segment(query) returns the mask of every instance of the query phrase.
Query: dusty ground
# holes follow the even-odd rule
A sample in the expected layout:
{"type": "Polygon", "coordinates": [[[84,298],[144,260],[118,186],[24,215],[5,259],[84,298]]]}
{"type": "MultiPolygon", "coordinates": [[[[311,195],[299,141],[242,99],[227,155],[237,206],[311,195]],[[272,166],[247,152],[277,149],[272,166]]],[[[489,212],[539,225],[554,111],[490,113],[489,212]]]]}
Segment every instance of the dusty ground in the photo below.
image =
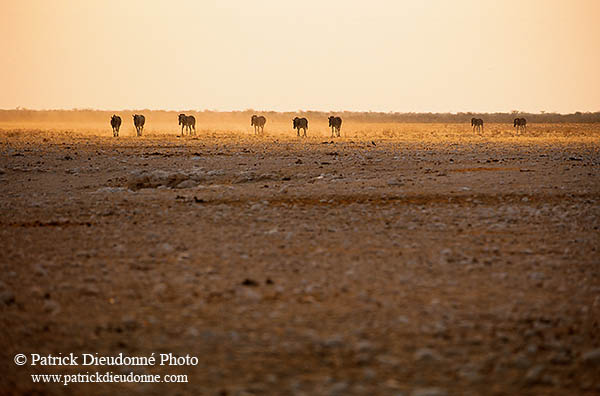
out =
{"type": "Polygon", "coordinates": [[[200,130],[197,139],[152,133],[142,138],[94,133],[5,129],[0,132],[0,328],[0,394],[28,394],[385,395],[431,395],[600,394],[600,125],[533,125],[524,136],[515,137],[511,127],[491,124],[482,138],[463,125],[419,125],[381,126],[374,124],[356,127],[332,142],[324,130],[300,141],[292,132],[260,137],[234,132],[200,130]],[[15,353],[71,353],[142,356],[165,352],[199,357],[198,366],[114,367],[63,367],[15,366],[15,353]],[[188,374],[188,384],[32,384],[30,373],[125,372],[138,373],[188,374]]]}

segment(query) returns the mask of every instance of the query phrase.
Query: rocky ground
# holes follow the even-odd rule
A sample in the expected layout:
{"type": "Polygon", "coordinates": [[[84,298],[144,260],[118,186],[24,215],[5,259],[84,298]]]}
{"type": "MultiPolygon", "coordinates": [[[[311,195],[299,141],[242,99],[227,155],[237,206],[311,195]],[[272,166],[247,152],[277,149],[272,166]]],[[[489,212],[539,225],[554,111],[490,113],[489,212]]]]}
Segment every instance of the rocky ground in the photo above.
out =
{"type": "Polygon", "coordinates": [[[201,131],[196,138],[151,134],[142,138],[46,131],[0,130],[0,373],[0,394],[36,394],[371,395],[600,395],[600,129],[599,125],[547,125],[518,138],[491,125],[492,135],[474,136],[469,128],[420,126],[380,132],[372,124],[362,132],[333,140],[325,135],[299,139],[292,135],[255,136],[201,131]],[[141,356],[163,353],[197,356],[196,366],[106,367],[64,367],[16,366],[12,360],[16,353],[64,353],[141,356]],[[29,374],[103,371],[189,375],[187,384],[33,384],[29,374]]]}

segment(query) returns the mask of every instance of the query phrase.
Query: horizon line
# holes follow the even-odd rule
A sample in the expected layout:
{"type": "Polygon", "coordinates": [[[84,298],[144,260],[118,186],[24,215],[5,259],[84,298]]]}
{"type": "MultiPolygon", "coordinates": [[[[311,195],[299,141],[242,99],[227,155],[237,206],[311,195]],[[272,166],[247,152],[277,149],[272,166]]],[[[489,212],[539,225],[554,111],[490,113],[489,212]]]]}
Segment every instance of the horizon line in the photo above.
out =
{"type": "Polygon", "coordinates": [[[280,113],[307,113],[311,112],[324,113],[372,113],[395,114],[449,114],[453,115],[464,114],[525,114],[546,115],[550,114],[559,115],[588,114],[600,113],[600,110],[594,111],[583,111],[579,110],[565,113],[553,111],[541,111],[535,112],[518,110],[502,111],[400,111],[360,110],[318,110],[312,109],[278,110],[256,109],[250,108],[241,110],[237,109],[233,110],[211,109],[174,109],[152,108],[140,108],[118,109],[94,108],[83,107],[81,108],[30,108],[18,106],[14,108],[0,108],[0,111],[37,111],[41,112],[64,111],[84,111],[107,112],[115,112],[152,111],[175,112],[185,111],[196,112],[229,113],[259,112],[280,113]]]}

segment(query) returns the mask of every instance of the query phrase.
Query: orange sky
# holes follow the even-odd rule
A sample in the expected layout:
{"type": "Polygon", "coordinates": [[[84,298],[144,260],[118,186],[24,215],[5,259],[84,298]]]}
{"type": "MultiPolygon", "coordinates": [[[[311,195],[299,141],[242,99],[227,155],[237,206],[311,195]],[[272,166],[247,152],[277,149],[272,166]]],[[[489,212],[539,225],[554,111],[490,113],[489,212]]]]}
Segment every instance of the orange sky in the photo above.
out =
{"type": "Polygon", "coordinates": [[[88,108],[111,109],[141,108],[162,109],[233,109],[296,110],[453,111],[600,111],[600,1],[592,0],[423,0],[397,1],[309,0],[199,1],[59,0],[4,0],[0,17],[0,108],[88,108]]]}

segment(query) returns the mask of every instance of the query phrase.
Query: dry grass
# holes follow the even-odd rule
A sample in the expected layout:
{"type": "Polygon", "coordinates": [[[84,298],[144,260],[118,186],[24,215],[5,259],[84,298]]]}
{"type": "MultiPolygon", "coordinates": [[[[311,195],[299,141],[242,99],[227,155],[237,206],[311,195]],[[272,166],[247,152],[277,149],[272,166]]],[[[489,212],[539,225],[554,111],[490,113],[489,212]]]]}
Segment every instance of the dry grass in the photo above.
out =
{"type": "MultiPolygon", "coordinates": [[[[468,143],[487,142],[516,144],[562,144],[570,142],[593,143],[600,140],[600,127],[596,124],[531,124],[525,132],[517,134],[511,124],[486,124],[484,132],[480,134],[472,131],[471,127],[467,124],[403,123],[379,123],[345,122],[342,128],[342,137],[337,140],[367,140],[371,139],[404,142],[443,143],[468,143]]],[[[45,122],[27,122],[23,123],[9,122],[0,123],[0,138],[17,138],[35,134],[39,136],[60,137],[86,137],[93,136],[113,138],[108,119],[106,123],[90,122],[71,122],[67,123],[45,122]]],[[[197,124],[197,139],[224,137],[234,138],[238,135],[253,136],[254,132],[250,124],[226,120],[197,124]]],[[[148,118],[144,132],[144,138],[163,138],[167,136],[178,136],[181,130],[174,119],[172,123],[162,121],[154,123],[148,118]]],[[[264,134],[259,138],[296,139],[296,132],[292,128],[291,122],[276,121],[267,123],[264,134]]],[[[327,139],[332,136],[326,120],[309,120],[308,142],[314,139],[327,139]]],[[[136,138],[133,124],[125,120],[120,133],[120,139],[136,138]]]]}

